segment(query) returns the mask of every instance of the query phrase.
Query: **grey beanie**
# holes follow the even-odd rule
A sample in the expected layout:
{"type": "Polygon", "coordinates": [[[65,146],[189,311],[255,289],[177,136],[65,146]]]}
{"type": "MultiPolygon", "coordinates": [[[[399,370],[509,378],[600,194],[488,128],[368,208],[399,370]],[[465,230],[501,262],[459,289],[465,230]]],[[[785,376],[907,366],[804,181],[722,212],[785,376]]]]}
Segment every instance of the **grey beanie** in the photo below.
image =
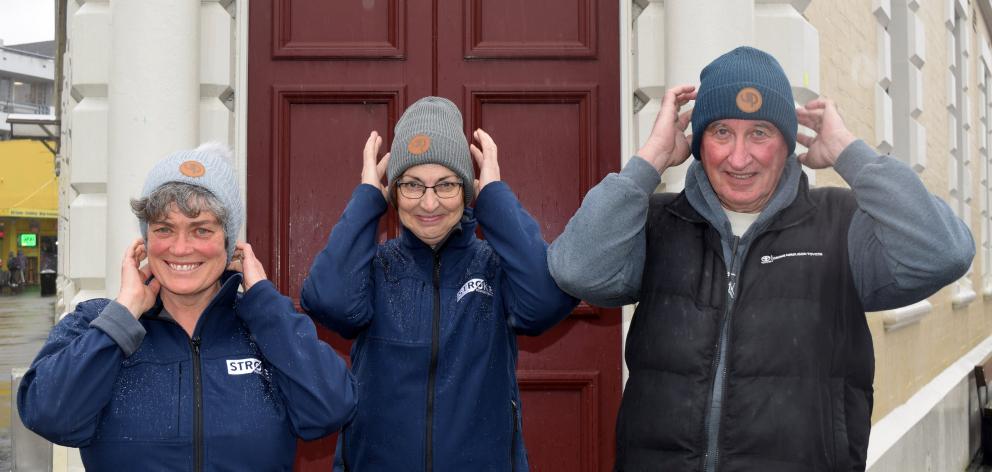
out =
{"type": "MultiPolygon", "coordinates": [[[[232,154],[227,146],[217,143],[206,143],[195,149],[174,152],[157,163],[148,174],[141,193],[141,198],[147,197],[162,185],[172,182],[186,183],[204,188],[216,197],[227,211],[228,215],[224,228],[228,262],[235,251],[235,245],[244,217],[242,201],[240,197],[238,178],[231,164],[232,154]]],[[[148,222],[142,221],[140,226],[142,235],[147,243],[148,222]]]]}
{"type": "Polygon", "coordinates": [[[704,68],[700,75],[700,83],[692,114],[692,129],[693,133],[692,152],[696,159],[701,159],[700,148],[703,135],[709,123],[722,119],[764,120],[773,124],[782,134],[788,147],[789,156],[795,151],[798,124],[791,86],[780,64],[769,53],[750,47],[739,47],[716,59],[704,68]]]}
{"type": "Polygon", "coordinates": [[[408,107],[395,126],[387,170],[388,185],[392,193],[395,180],[411,167],[424,164],[439,164],[451,170],[462,179],[465,205],[469,205],[474,197],[474,170],[468,144],[464,134],[462,116],[458,109],[450,100],[439,97],[429,96],[420,99],[408,107]]]}

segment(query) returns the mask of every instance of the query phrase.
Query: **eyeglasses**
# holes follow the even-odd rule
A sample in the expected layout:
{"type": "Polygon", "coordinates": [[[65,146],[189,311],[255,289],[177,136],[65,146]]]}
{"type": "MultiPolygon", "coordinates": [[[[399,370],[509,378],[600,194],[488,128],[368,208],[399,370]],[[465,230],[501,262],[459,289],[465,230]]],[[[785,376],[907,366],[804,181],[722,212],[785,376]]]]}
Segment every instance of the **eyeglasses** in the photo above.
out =
{"type": "Polygon", "coordinates": [[[427,186],[421,183],[412,182],[398,182],[396,185],[399,190],[400,194],[406,198],[417,199],[423,197],[428,189],[433,189],[437,197],[446,199],[456,197],[463,184],[462,182],[455,182],[445,181],[437,183],[432,186],[427,186]]]}

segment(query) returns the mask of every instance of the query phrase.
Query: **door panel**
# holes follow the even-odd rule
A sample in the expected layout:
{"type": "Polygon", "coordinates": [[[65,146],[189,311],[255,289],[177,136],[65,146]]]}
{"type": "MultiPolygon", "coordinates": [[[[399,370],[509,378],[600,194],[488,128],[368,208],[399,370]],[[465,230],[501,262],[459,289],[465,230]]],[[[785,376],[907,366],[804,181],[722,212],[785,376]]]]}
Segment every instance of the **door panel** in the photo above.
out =
{"type": "MultiPolygon", "coordinates": [[[[549,241],[558,236],[590,187],[619,166],[618,5],[594,0],[407,0],[363,0],[356,2],[327,2],[316,0],[275,0],[251,3],[249,49],[248,238],[281,291],[298,300],[301,283],[360,178],[362,148],[370,130],[379,131],[388,150],[393,126],[405,107],[426,94],[451,98],[464,113],[466,134],[479,127],[486,129],[498,144],[501,175],[540,224],[543,236],[549,241]]],[[[614,453],[614,425],[621,391],[620,312],[581,305],[569,318],[540,337],[520,337],[519,375],[525,436],[532,471],[610,471],[614,453]]],[[[334,438],[300,444],[296,470],[328,470],[333,460],[334,438]]],[[[320,336],[346,356],[350,343],[319,326],[320,336]]],[[[393,211],[381,223],[380,238],[396,236],[399,227],[393,211]]]]}
{"type": "MultiPolygon", "coordinates": [[[[377,2],[373,0],[328,2],[296,0],[275,0],[272,10],[272,49],[274,57],[303,59],[400,57],[404,55],[405,4],[404,0],[390,0],[377,2]]],[[[250,12],[262,10],[264,5],[257,10],[253,4],[250,12]]],[[[252,38],[253,44],[263,44],[252,38]]]]}
{"type": "Polygon", "coordinates": [[[559,58],[563,59],[586,58],[595,58],[597,49],[597,0],[544,0],[537,2],[526,0],[470,0],[464,2],[464,45],[466,58],[559,58]]]}

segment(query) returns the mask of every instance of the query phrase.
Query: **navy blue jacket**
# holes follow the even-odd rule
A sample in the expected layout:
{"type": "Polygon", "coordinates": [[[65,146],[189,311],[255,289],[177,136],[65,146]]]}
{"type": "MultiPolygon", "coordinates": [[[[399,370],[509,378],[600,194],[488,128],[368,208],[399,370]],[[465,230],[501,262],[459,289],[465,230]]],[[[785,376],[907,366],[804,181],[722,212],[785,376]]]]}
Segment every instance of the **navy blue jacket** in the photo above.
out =
{"type": "Polygon", "coordinates": [[[290,299],[281,295],[269,281],[258,282],[241,297],[237,292],[241,274],[226,272],[221,289],[202,314],[191,337],[162,310],[161,301],[136,321],[121,304],[105,299],[87,300],[57,324],[20,385],[17,401],[23,424],[54,443],[79,448],[86,470],[259,470],[292,470],[297,438],[314,439],[334,432],[353,415],[356,399],[353,379],[341,358],[326,344],[318,340],[313,322],[295,311],[290,299]],[[139,327],[137,343],[121,334],[139,327]]]}
{"type": "Polygon", "coordinates": [[[519,392],[516,379],[517,348],[515,334],[537,335],[565,317],[578,302],[560,290],[551,278],[546,263],[547,245],[541,238],[539,225],[523,209],[505,182],[487,184],[478,197],[475,210],[467,209],[459,225],[435,251],[404,227],[401,237],[376,246],[378,220],[387,208],[381,192],[368,184],[358,186],[323,251],[317,255],[303,288],[301,305],[320,322],[348,338],[356,338],[351,351],[352,368],[359,386],[359,408],[340,436],[334,470],[373,471],[423,470],[452,471],[529,470],[522,437],[519,392]],[[484,230],[485,242],[475,237],[476,217],[484,230]]]}

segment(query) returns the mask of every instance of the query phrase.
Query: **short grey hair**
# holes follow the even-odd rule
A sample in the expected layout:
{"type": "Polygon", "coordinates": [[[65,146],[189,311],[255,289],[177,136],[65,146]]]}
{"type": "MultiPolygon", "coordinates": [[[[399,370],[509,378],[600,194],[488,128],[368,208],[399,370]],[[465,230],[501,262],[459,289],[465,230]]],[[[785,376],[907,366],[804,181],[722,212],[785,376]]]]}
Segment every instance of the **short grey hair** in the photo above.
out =
{"type": "Polygon", "coordinates": [[[142,223],[146,224],[162,222],[167,218],[169,212],[175,209],[190,218],[195,218],[205,211],[212,213],[217,219],[221,227],[225,228],[229,217],[227,209],[217,197],[205,188],[199,186],[181,182],[169,182],[159,187],[147,196],[139,199],[131,199],[130,204],[132,211],[142,223]]]}

